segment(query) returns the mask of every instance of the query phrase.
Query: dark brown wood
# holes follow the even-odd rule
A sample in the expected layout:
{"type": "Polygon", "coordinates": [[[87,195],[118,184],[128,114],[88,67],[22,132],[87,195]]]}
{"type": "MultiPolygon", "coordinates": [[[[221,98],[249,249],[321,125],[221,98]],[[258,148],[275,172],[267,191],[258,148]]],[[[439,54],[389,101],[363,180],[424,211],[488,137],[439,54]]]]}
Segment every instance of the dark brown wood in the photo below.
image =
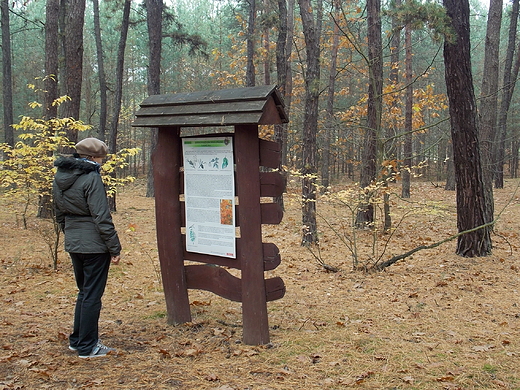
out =
{"type": "Polygon", "coordinates": [[[280,254],[279,249],[274,243],[262,243],[263,248],[264,270],[266,271],[275,269],[281,262],[281,258],[280,254]]]}
{"type": "Polygon", "coordinates": [[[279,124],[288,122],[288,118],[285,112],[283,100],[275,86],[268,85],[250,88],[241,88],[216,91],[210,91],[164,95],[155,95],[151,96],[141,103],[141,107],[132,126],[152,127],[173,126],[220,126],[242,124],[279,124]]]}
{"type": "Polygon", "coordinates": [[[258,125],[249,126],[236,126],[235,139],[235,152],[236,174],[237,181],[242,184],[238,187],[237,195],[239,199],[241,210],[239,222],[241,230],[241,237],[243,248],[239,259],[242,263],[243,321],[243,343],[255,345],[269,343],[269,334],[264,277],[264,270],[262,244],[260,196],[260,189],[259,164],[260,160],[258,130],[258,125]]]}
{"type": "Polygon", "coordinates": [[[258,124],[285,124],[288,120],[281,95],[274,85],[218,91],[210,91],[171,95],[155,95],[148,98],[142,103],[133,126],[159,128],[158,147],[153,159],[156,200],[157,230],[158,247],[169,323],[187,322],[191,320],[187,290],[193,288],[211,291],[227,299],[242,302],[244,343],[254,345],[269,343],[267,302],[284,297],[286,287],[280,277],[265,279],[264,271],[273,270],[280,264],[281,258],[277,246],[271,243],[262,243],[262,223],[278,224],[284,215],[279,204],[261,203],[261,197],[276,197],[281,195],[285,188],[285,179],[277,172],[260,172],[260,166],[276,169],[281,164],[280,144],[258,139],[258,124]],[[183,183],[180,128],[184,126],[197,127],[234,125],[235,181],[236,194],[239,200],[236,209],[236,224],[240,229],[240,238],[236,238],[237,258],[233,259],[185,251],[185,237],[180,230],[185,223],[184,203],[179,199],[184,190],[183,183]],[[223,267],[241,270],[241,278],[233,275],[223,267]],[[205,264],[185,265],[186,260],[205,264]]]}
{"type": "MultiPolygon", "coordinates": [[[[185,251],[185,235],[183,235],[183,254],[184,260],[217,265],[235,269],[241,269],[241,262],[235,259],[192,252],[185,251]]],[[[278,247],[272,243],[262,243],[264,270],[274,270],[281,262],[281,258],[278,247]]],[[[237,258],[241,258],[242,246],[242,240],[237,237],[236,242],[237,258]]]]}
{"type": "Polygon", "coordinates": [[[187,265],[185,268],[187,287],[191,289],[198,289],[212,292],[224,298],[237,302],[242,302],[242,290],[240,278],[232,275],[225,269],[219,266],[209,265],[187,265]]]}
{"type": "Polygon", "coordinates": [[[266,293],[266,300],[270,302],[284,297],[286,290],[286,288],[282,278],[278,277],[273,277],[275,278],[265,279],[266,293]]]}
{"type": "MultiPolygon", "coordinates": [[[[187,285],[189,289],[198,289],[212,292],[220,296],[235,302],[243,302],[242,289],[242,283],[241,279],[231,274],[225,269],[219,266],[207,265],[187,265],[185,269],[187,285]]],[[[286,289],[283,281],[280,277],[276,277],[265,280],[265,288],[266,292],[265,301],[272,301],[282,298],[285,294],[286,289]]]]}
{"type": "Polygon", "coordinates": [[[269,168],[277,169],[281,160],[281,151],[280,144],[276,142],[264,140],[260,140],[259,147],[260,145],[260,165],[269,168]]]}
{"type": "Polygon", "coordinates": [[[285,190],[286,184],[286,179],[281,173],[277,172],[260,172],[260,178],[261,192],[260,196],[265,197],[274,197],[281,196],[285,190]]]}
{"type": "Polygon", "coordinates": [[[238,107],[241,112],[249,112],[262,111],[265,105],[265,100],[261,100],[256,100],[241,102],[239,107],[233,105],[228,102],[199,103],[176,105],[155,105],[142,107],[140,111],[140,116],[178,116],[198,114],[232,113],[237,111],[238,107]]]}
{"type": "Polygon", "coordinates": [[[257,112],[234,113],[223,113],[202,115],[198,114],[182,116],[141,116],[134,121],[134,125],[142,127],[155,127],[174,126],[197,127],[220,126],[225,126],[235,124],[254,124],[259,123],[263,115],[262,111],[255,111],[257,112]]]}
{"type": "Polygon", "coordinates": [[[158,251],[168,316],[168,323],[177,324],[191,321],[191,316],[184,270],[181,229],[180,212],[181,204],[179,198],[181,154],[180,128],[160,128],[158,135],[158,144],[153,156],[157,237],[158,251]]]}
{"type": "Polygon", "coordinates": [[[274,203],[263,203],[260,205],[261,209],[261,224],[278,224],[282,221],[283,217],[283,211],[282,207],[278,204],[274,203]]]}
{"type": "Polygon", "coordinates": [[[142,107],[164,105],[184,105],[196,103],[203,103],[212,104],[216,102],[244,102],[252,100],[265,100],[272,95],[278,105],[285,107],[283,100],[280,93],[274,85],[264,85],[251,88],[248,87],[208,91],[200,91],[174,94],[152,95],[145,99],[140,105],[142,107]]]}

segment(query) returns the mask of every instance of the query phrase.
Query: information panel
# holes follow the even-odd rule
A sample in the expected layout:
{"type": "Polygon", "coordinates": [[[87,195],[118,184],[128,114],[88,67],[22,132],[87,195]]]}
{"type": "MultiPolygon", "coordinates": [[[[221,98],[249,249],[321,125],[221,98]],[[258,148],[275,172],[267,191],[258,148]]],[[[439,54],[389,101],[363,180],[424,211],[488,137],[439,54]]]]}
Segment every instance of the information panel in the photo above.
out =
{"type": "Polygon", "coordinates": [[[231,137],[207,137],[203,138],[183,138],[184,175],[184,187],[186,214],[186,251],[226,257],[231,258],[236,258],[235,230],[235,201],[233,149],[231,137]]]}

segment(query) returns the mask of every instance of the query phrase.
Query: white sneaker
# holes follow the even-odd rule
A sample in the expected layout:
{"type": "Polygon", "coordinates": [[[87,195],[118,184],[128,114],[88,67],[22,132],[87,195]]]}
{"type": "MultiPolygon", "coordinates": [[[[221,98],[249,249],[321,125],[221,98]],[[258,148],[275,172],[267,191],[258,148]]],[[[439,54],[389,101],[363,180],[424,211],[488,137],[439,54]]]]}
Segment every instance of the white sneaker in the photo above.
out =
{"type": "Polygon", "coordinates": [[[107,356],[107,354],[108,354],[117,350],[113,348],[110,348],[104,345],[99,341],[97,343],[90,353],[91,354],[85,355],[79,355],[80,358],[91,358],[107,356]]]}

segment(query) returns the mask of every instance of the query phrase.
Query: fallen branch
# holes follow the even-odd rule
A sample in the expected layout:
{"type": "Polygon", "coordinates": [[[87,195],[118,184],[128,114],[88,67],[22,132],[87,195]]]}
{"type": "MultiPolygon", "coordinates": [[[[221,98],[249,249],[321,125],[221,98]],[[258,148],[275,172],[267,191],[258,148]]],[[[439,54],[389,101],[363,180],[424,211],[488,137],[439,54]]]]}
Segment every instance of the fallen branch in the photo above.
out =
{"type": "Polygon", "coordinates": [[[496,220],[493,221],[468,230],[459,233],[437,242],[430,245],[422,245],[411,250],[403,254],[395,256],[388,260],[373,267],[372,266],[372,270],[380,271],[398,261],[406,258],[421,250],[432,249],[437,247],[445,243],[453,240],[465,234],[473,232],[484,228],[493,226],[496,222],[496,220]]]}

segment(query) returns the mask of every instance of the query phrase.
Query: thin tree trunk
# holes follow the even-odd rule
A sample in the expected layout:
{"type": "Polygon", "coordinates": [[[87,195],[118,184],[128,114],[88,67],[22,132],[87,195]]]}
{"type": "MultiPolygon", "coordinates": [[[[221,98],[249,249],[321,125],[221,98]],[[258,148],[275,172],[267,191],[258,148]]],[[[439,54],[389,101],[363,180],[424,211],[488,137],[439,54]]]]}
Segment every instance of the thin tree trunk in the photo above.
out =
{"type": "Polygon", "coordinates": [[[515,87],[516,79],[518,72],[518,67],[516,65],[520,63],[520,50],[517,50],[517,57],[514,71],[512,71],[513,65],[513,59],[515,50],[517,29],[520,4],[520,0],[513,0],[512,11],[511,10],[508,43],[504,65],[503,77],[502,94],[498,119],[498,131],[495,138],[493,155],[494,159],[494,168],[495,188],[503,188],[504,183],[503,172],[503,167],[505,160],[505,142],[507,130],[507,119],[513,92],[515,87]]]}
{"type": "MultiPolygon", "coordinates": [[[[384,158],[387,162],[385,169],[388,172],[384,176],[385,184],[388,188],[389,181],[394,181],[391,175],[396,174],[396,169],[390,167],[397,167],[397,148],[396,137],[398,133],[398,123],[396,115],[392,115],[392,123],[387,127],[386,134],[386,138],[384,146],[384,158]]],[[[392,19],[392,29],[393,33],[391,41],[390,54],[391,52],[391,66],[389,78],[394,90],[398,90],[399,82],[399,71],[401,36],[401,29],[395,15],[392,19]]],[[[387,232],[391,229],[392,221],[390,210],[390,195],[388,191],[383,194],[384,210],[384,231],[387,232]]],[[[391,109],[393,113],[397,113],[400,109],[399,99],[394,97],[391,109]]],[[[401,6],[401,0],[395,0],[394,6],[397,8],[401,6]]]]}
{"type": "Polygon", "coordinates": [[[249,7],[249,11],[247,33],[247,55],[246,78],[246,86],[250,87],[255,85],[255,67],[254,63],[255,43],[254,36],[255,32],[256,14],[256,0],[247,0],[249,7]]]}
{"type": "Polygon", "coordinates": [[[270,85],[271,83],[271,77],[270,72],[271,74],[270,53],[271,52],[270,45],[270,38],[269,29],[267,26],[264,30],[264,36],[263,34],[264,42],[264,49],[265,53],[264,66],[264,84],[266,85],[270,85]]]}
{"type": "MultiPolygon", "coordinates": [[[[444,52],[445,75],[451,122],[451,127],[454,155],[457,202],[457,226],[459,232],[467,231],[484,225],[486,216],[486,206],[481,167],[476,104],[474,93],[470,58],[469,5],[469,0],[443,0],[448,15],[451,19],[456,38],[454,42],[444,41],[444,52]]],[[[490,234],[490,229],[485,227],[463,235],[458,238],[456,253],[461,256],[470,257],[485,256],[490,254],[492,245],[490,234]]]]}
{"type": "Polygon", "coordinates": [[[3,122],[5,134],[5,143],[6,143],[14,148],[14,131],[12,125],[14,124],[13,105],[12,73],[11,48],[11,42],[9,10],[9,0],[1,0],[0,4],[1,12],[2,49],[2,58],[3,80],[2,84],[3,98],[3,122]]]}
{"type": "MultiPolygon", "coordinates": [[[[131,0],[125,0],[123,11],[123,15],[121,27],[121,33],[118,48],[116,71],[116,80],[114,102],[114,111],[110,127],[109,148],[111,154],[116,154],[118,149],[117,144],[119,117],[121,109],[123,87],[124,65],[125,50],[126,46],[129,24],[131,0]]],[[[117,198],[115,192],[109,199],[110,207],[112,211],[117,211],[117,198]]],[[[114,177],[116,173],[114,170],[114,177]]]]}
{"type": "MultiPolygon", "coordinates": [[[[148,80],[148,91],[149,95],[155,95],[160,94],[160,77],[161,63],[162,41],[162,22],[163,0],[146,0],[147,19],[147,23],[149,38],[149,57],[148,80]]],[[[153,163],[150,161],[148,173],[148,180],[146,197],[154,197],[153,163]]],[[[150,144],[150,155],[154,153],[157,143],[157,129],[151,129],[150,144]]]]}
{"type": "Polygon", "coordinates": [[[98,76],[100,92],[99,123],[98,134],[98,138],[105,141],[106,133],[107,111],[107,85],[104,65],[103,48],[102,46],[101,29],[99,13],[99,0],[93,0],[94,26],[94,32],[95,38],[98,69],[98,76]]]}
{"type": "Polygon", "coordinates": [[[402,175],[402,198],[410,198],[411,172],[413,164],[413,84],[413,79],[412,52],[411,31],[411,27],[408,23],[405,28],[406,72],[405,112],[405,126],[404,157],[404,169],[402,175]]]}
{"type": "MultiPolygon", "coordinates": [[[[59,0],[48,0],[46,4],[45,39],[45,67],[44,88],[47,92],[44,94],[43,117],[47,120],[57,117],[58,106],[53,104],[58,96],[58,63],[59,59],[58,55],[59,37],[58,39],[59,21],[59,0]]],[[[49,194],[40,194],[38,201],[38,209],[37,216],[40,218],[54,218],[52,206],[51,197],[49,194]]],[[[48,151],[48,156],[52,156],[52,152],[48,151]]],[[[50,137],[55,134],[49,134],[50,137]]]]}
{"type": "Polygon", "coordinates": [[[487,214],[485,221],[490,223],[493,219],[494,213],[493,186],[493,145],[497,130],[498,87],[499,81],[499,61],[500,33],[502,16],[503,0],[491,0],[488,16],[485,46],[484,68],[483,71],[484,76],[482,82],[480,106],[480,138],[482,166],[483,172],[482,172],[487,214]]]}
{"type": "Polygon", "coordinates": [[[59,43],[59,24],[60,0],[47,0],[46,5],[45,38],[45,76],[44,87],[46,91],[44,98],[44,118],[49,119],[57,117],[58,107],[52,103],[58,98],[58,87],[59,57],[58,51],[59,43]]]}
{"type": "MultiPolygon", "coordinates": [[[[361,175],[360,180],[360,184],[362,188],[366,188],[376,180],[378,143],[381,130],[382,98],[382,81],[383,77],[382,56],[382,40],[381,29],[380,0],[367,0],[368,46],[369,76],[368,95],[367,118],[367,125],[363,147],[361,175]]],[[[371,199],[371,194],[366,194],[367,198],[362,200],[356,218],[356,226],[359,228],[371,227],[374,221],[374,209],[371,199]]]]}
{"type": "MultiPolygon", "coordinates": [[[[302,190],[302,218],[303,228],[302,245],[310,245],[318,242],[316,215],[316,162],[317,146],[316,142],[317,132],[319,89],[320,70],[319,57],[320,53],[319,34],[317,30],[318,21],[314,19],[313,12],[310,0],[299,0],[300,12],[306,45],[306,61],[305,86],[306,91],[303,133],[302,190]]],[[[319,15],[319,10],[315,13],[319,15]]]]}
{"type": "MultiPolygon", "coordinates": [[[[337,61],[339,46],[339,26],[333,21],[334,25],[332,41],[329,74],[329,82],[327,95],[326,116],[326,122],[327,124],[324,129],[324,145],[322,153],[322,164],[321,175],[323,190],[327,190],[330,185],[330,149],[332,136],[335,127],[334,108],[335,86],[337,70],[337,61]]],[[[337,21],[339,14],[339,5],[337,0],[334,0],[334,12],[333,16],[337,21]]]]}
{"type": "Polygon", "coordinates": [[[129,25],[129,20],[131,4],[131,0],[125,0],[123,11],[123,15],[121,27],[121,33],[118,48],[116,71],[116,78],[114,102],[114,110],[111,123],[109,145],[110,152],[114,154],[117,153],[117,142],[119,118],[121,108],[123,89],[124,65],[125,52],[129,25]]]}
{"type": "MultiPolygon", "coordinates": [[[[287,47],[288,25],[288,21],[287,0],[278,0],[278,12],[279,16],[278,31],[278,35],[276,45],[276,58],[277,80],[280,92],[285,98],[287,85],[287,65],[288,59],[286,51],[287,47]]],[[[285,159],[283,153],[287,140],[287,124],[277,124],[274,128],[275,132],[274,137],[275,141],[279,143],[282,152],[282,156],[278,170],[284,174],[285,159]]],[[[284,209],[284,201],[283,195],[275,198],[274,201],[284,209]]]]}

